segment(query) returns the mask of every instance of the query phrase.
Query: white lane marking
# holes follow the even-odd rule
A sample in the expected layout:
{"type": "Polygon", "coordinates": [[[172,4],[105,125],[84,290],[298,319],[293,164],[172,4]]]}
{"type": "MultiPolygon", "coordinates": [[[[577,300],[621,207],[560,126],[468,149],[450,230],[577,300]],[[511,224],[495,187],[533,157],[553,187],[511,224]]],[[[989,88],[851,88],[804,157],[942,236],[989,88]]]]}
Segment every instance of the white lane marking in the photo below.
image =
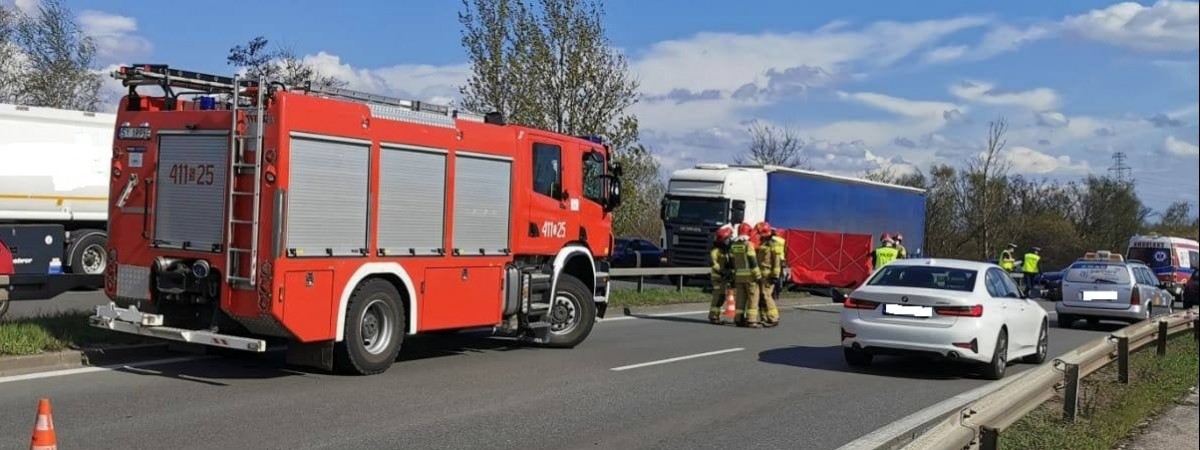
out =
{"type": "MultiPolygon", "coordinates": [[[[663,317],[695,315],[707,314],[708,310],[700,310],[696,311],[690,311],[666,313],[660,313],[629,316],[618,316],[596,320],[598,323],[607,322],[663,317]]],[[[835,304],[827,304],[795,305],[788,307],[781,307],[780,309],[788,308],[796,310],[804,310],[812,308],[840,308],[843,306],[840,302],[835,304]]]]}
{"type": "Polygon", "coordinates": [[[125,364],[117,364],[102,366],[86,367],[10,376],[6,377],[0,377],[0,384],[11,382],[50,378],[72,375],[139,367],[194,361],[216,358],[216,355],[204,355],[200,356],[191,356],[161,359],[125,364]]]}
{"type": "Polygon", "coordinates": [[[873,450],[906,433],[918,426],[935,418],[961,408],[967,404],[998,390],[1022,378],[1021,376],[1012,376],[1001,380],[995,381],[972,390],[956,395],[878,429],[838,448],[837,450],[873,450]]]}
{"type": "Polygon", "coordinates": [[[691,311],[667,313],[661,313],[632,316],[622,316],[600,319],[596,322],[605,322],[629,320],[648,318],[661,317],[682,316],[691,315],[708,314],[708,311],[691,311]]]}
{"type": "Polygon", "coordinates": [[[722,354],[746,350],[743,348],[731,348],[727,349],[690,355],[683,356],[648,362],[612,368],[611,371],[621,371],[656,365],[664,364],[686,360],[722,354]]]}

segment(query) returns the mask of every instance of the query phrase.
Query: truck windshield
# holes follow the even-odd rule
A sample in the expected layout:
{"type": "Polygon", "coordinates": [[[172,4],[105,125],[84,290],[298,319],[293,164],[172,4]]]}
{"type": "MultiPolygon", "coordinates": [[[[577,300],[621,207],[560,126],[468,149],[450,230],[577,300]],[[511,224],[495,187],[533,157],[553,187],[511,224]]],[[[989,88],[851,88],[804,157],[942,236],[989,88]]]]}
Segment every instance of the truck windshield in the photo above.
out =
{"type": "Polygon", "coordinates": [[[1129,260],[1137,260],[1142,262],[1152,268],[1156,268],[1165,267],[1171,265],[1172,259],[1170,254],[1171,250],[1167,248],[1156,248],[1134,247],[1128,249],[1126,259],[1129,260]]]}
{"type": "Polygon", "coordinates": [[[724,199],[692,198],[686,197],[669,197],[665,206],[665,221],[673,223],[708,224],[716,224],[723,223],[728,220],[728,201],[724,199]]]}
{"type": "Polygon", "coordinates": [[[1131,277],[1128,269],[1123,264],[1109,263],[1075,263],[1069,267],[1063,281],[1075,283],[1126,284],[1130,283],[1131,277]]]}

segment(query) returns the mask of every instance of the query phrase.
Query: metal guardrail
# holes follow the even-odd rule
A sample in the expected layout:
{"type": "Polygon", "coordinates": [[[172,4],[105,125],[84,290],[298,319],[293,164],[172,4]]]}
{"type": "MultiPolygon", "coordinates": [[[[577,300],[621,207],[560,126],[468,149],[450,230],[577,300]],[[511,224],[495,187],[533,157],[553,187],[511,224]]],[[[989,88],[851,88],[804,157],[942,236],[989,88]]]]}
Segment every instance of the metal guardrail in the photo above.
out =
{"type": "Polygon", "coordinates": [[[1057,395],[1063,396],[1064,420],[1075,421],[1078,409],[1080,380],[1115,361],[1118,365],[1119,383],[1129,383],[1129,354],[1155,343],[1158,355],[1165,355],[1169,336],[1191,329],[1200,340],[1200,314],[1194,308],[1130,325],[1107,336],[1096,339],[1036,368],[1018,375],[1019,379],[963,407],[957,412],[936,423],[902,449],[940,449],[949,450],[972,449],[993,450],[999,448],[1000,437],[1005,430],[1029,412],[1057,395]]]}
{"type": "Polygon", "coordinates": [[[708,275],[712,269],[705,267],[652,267],[642,268],[616,268],[610,269],[609,274],[611,278],[637,278],[637,292],[642,292],[644,288],[645,277],[652,276],[678,276],[674,283],[677,292],[682,290],[684,286],[686,276],[703,275],[708,275]]]}

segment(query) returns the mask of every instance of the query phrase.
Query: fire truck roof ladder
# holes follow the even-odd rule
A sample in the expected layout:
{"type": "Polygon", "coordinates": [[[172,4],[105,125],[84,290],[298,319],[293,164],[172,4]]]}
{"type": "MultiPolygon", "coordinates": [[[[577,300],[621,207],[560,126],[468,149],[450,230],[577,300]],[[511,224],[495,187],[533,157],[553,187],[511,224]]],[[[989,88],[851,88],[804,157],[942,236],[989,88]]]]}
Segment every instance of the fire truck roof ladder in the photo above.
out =
{"type": "MultiPolygon", "coordinates": [[[[259,248],[260,215],[262,180],[261,170],[263,158],[264,89],[258,89],[254,103],[245,111],[245,127],[239,127],[240,90],[233,90],[232,113],[230,136],[231,141],[227,207],[227,224],[225,236],[226,260],[226,281],[234,287],[255,287],[259,248]],[[252,203],[251,217],[237,217],[239,199],[249,199],[252,203]],[[237,231],[249,228],[249,247],[236,247],[237,237],[246,235],[237,231]],[[248,182],[254,186],[252,191],[238,190],[239,182],[243,176],[250,178],[248,182]],[[243,257],[248,258],[249,264],[242,266],[243,257]],[[248,157],[248,151],[254,154],[248,157]]],[[[233,83],[239,83],[239,79],[235,77],[233,83]]]]}

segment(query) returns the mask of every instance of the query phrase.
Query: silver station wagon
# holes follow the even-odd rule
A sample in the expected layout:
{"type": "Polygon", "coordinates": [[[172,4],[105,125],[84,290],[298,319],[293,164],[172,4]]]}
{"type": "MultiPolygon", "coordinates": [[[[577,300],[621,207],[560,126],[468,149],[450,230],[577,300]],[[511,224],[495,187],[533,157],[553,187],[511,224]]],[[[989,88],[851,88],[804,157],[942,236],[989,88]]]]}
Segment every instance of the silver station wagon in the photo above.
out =
{"type": "Polygon", "coordinates": [[[1112,320],[1134,323],[1161,314],[1170,314],[1172,306],[1172,297],[1160,287],[1160,283],[1152,269],[1139,261],[1125,261],[1121,255],[1105,251],[1090,253],[1073,263],[1066,269],[1062,279],[1062,301],[1055,304],[1058,326],[1064,328],[1070,328],[1076,320],[1086,320],[1090,326],[1102,320],[1112,320]]]}

